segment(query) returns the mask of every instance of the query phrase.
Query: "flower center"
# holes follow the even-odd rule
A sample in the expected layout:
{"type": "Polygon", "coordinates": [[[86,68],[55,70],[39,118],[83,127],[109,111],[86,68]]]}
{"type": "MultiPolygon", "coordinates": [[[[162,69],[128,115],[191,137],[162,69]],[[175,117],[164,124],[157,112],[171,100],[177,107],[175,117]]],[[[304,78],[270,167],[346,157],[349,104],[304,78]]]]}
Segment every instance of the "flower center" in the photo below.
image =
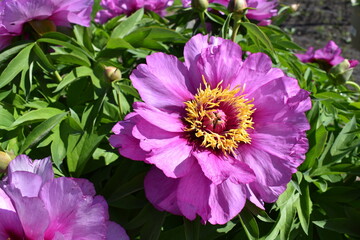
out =
{"type": "Polygon", "coordinates": [[[220,82],[216,88],[211,89],[209,83],[208,85],[203,78],[205,89],[199,88],[193,100],[185,102],[186,108],[186,115],[184,119],[186,126],[184,130],[188,135],[189,140],[198,144],[202,147],[210,148],[216,151],[220,150],[225,154],[234,153],[240,143],[250,143],[251,139],[247,130],[253,126],[251,115],[255,111],[253,104],[241,94],[242,89],[239,87],[232,89],[229,87],[223,89],[220,82]]]}

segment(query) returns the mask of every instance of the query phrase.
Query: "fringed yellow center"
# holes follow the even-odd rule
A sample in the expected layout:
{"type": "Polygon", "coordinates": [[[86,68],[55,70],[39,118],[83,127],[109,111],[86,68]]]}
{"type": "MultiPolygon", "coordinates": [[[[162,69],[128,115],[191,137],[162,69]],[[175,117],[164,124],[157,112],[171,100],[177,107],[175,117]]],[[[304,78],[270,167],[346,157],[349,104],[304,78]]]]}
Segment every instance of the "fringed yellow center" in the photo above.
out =
{"type": "Polygon", "coordinates": [[[193,141],[197,142],[201,147],[210,148],[216,151],[220,150],[225,154],[234,153],[240,143],[250,143],[251,139],[247,130],[253,126],[251,115],[255,111],[253,104],[241,94],[244,91],[239,86],[231,90],[229,86],[224,89],[220,86],[222,82],[220,82],[216,88],[211,89],[203,77],[205,89],[199,89],[193,100],[185,102],[187,115],[184,119],[186,123],[184,131],[188,133],[188,137],[193,141]]]}

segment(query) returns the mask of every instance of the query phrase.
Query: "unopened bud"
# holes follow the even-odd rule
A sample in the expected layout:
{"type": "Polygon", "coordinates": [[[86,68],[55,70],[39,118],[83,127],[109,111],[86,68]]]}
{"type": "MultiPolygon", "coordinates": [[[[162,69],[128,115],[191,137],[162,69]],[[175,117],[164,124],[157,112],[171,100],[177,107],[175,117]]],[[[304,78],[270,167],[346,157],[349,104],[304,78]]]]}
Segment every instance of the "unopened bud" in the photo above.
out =
{"type": "Polygon", "coordinates": [[[105,67],[105,75],[107,79],[111,82],[116,81],[118,81],[122,79],[122,75],[121,71],[117,68],[112,66],[109,66],[105,67]]]}
{"type": "Polygon", "coordinates": [[[9,164],[12,159],[10,155],[8,153],[1,151],[0,152],[0,173],[3,172],[5,172],[9,164]]]}
{"type": "Polygon", "coordinates": [[[246,0],[230,0],[229,5],[228,3],[228,8],[229,12],[238,13],[242,13],[246,10],[247,6],[246,0]]]}
{"type": "Polygon", "coordinates": [[[208,0],[192,0],[191,3],[191,5],[194,11],[198,11],[202,12],[206,10],[207,9],[209,4],[208,0]]]}
{"type": "Polygon", "coordinates": [[[337,65],[333,66],[330,70],[329,73],[335,85],[343,84],[349,80],[353,72],[353,70],[350,66],[350,62],[346,59],[345,60],[337,65]]]}

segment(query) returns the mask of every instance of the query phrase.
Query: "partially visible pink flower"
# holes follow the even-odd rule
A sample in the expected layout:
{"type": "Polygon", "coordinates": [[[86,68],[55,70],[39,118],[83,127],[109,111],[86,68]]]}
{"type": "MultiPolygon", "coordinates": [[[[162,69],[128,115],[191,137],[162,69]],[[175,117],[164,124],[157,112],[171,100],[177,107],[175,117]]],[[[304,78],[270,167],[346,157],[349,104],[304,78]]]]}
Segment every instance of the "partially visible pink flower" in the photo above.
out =
{"type": "Polygon", "coordinates": [[[70,26],[70,23],[78,24],[84,26],[89,26],[90,24],[93,0],[4,0],[0,2],[0,49],[9,44],[9,42],[13,36],[19,36],[24,34],[23,30],[25,22],[26,23],[37,21],[48,20],[52,21],[57,26],[70,26]]]}
{"type": "MultiPolygon", "coordinates": [[[[252,8],[256,8],[254,9],[249,9],[247,12],[246,17],[249,19],[256,20],[259,22],[258,25],[265,26],[271,24],[271,17],[276,16],[277,14],[277,0],[246,0],[247,4],[247,7],[252,8]]],[[[209,3],[216,3],[221,4],[227,7],[230,1],[231,0],[209,0],[209,3]]],[[[184,7],[190,7],[191,3],[191,0],[182,0],[182,3],[184,7]]]]}
{"type": "Polygon", "coordinates": [[[120,154],[128,158],[154,165],[146,177],[144,185],[147,198],[158,209],[184,216],[192,221],[198,214],[205,223],[224,224],[239,213],[248,199],[262,209],[264,202],[274,202],[285,189],[293,174],[304,160],[308,145],[305,131],[309,129],[309,124],[304,113],[312,107],[308,92],[300,88],[296,79],[286,76],[281,69],[273,68],[271,60],[266,54],[260,53],[251,54],[243,61],[243,54],[238,44],[221,38],[204,36],[199,34],[191,38],[184,48],[184,63],[173,56],[162,53],[154,53],[146,58],[146,64],[140,64],[133,72],[130,77],[134,86],[138,90],[143,102],[133,103],[134,111],[126,116],[125,120],[118,123],[112,128],[114,133],[109,140],[111,145],[119,149],[120,154]]]}
{"type": "Polygon", "coordinates": [[[85,179],[78,179],[62,177],[60,178],[54,178],[51,162],[49,158],[33,161],[25,155],[20,155],[10,162],[7,175],[0,183],[0,239],[23,239],[34,240],[43,239],[47,240],[56,239],[66,239],[70,240],[85,239],[93,240],[104,239],[129,239],[122,227],[115,223],[109,220],[107,203],[103,197],[97,196],[93,184],[85,179]]]}
{"type": "MultiPolygon", "coordinates": [[[[306,53],[304,54],[295,54],[299,59],[301,61],[305,63],[311,62],[314,63],[318,63],[323,70],[328,70],[332,67],[336,65],[337,65],[345,60],[346,59],[341,56],[342,51],[340,47],[333,41],[329,41],[325,47],[321,49],[315,50],[314,51],[314,47],[309,47],[306,53]]],[[[357,66],[359,62],[356,60],[349,60],[350,66],[350,68],[357,66]]]]}
{"type": "Polygon", "coordinates": [[[129,15],[141,8],[145,8],[146,9],[157,13],[164,17],[166,13],[165,9],[173,4],[173,0],[101,0],[100,4],[104,9],[99,11],[96,16],[95,21],[99,23],[104,23],[110,19],[119,15],[124,14],[129,15]]]}

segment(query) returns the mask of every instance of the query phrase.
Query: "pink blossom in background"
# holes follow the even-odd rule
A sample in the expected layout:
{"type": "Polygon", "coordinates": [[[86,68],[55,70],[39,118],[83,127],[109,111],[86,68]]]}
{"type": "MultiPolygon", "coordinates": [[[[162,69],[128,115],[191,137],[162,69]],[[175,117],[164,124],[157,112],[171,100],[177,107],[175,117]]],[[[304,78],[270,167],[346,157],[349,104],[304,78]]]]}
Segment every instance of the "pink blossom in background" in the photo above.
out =
{"type": "Polygon", "coordinates": [[[264,202],[274,202],[285,189],[293,174],[304,160],[308,145],[305,131],[309,129],[309,124],[304,113],[312,107],[308,92],[300,88],[296,79],[286,76],[281,69],[273,68],[270,58],[264,53],[250,54],[244,62],[242,59],[243,53],[238,45],[231,41],[216,37],[203,36],[199,34],[190,39],[184,49],[185,63],[181,62],[174,56],[161,53],[154,53],[146,58],[146,64],[140,64],[133,72],[130,77],[134,86],[138,90],[143,101],[134,103],[134,111],[126,116],[125,120],[118,123],[112,128],[114,133],[109,140],[111,145],[119,149],[120,154],[128,158],[154,165],[146,176],[144,185],[147,198],[157,209],[167,211],[194,220],[198,214],[204,222],[209,222],[213,224],[224,224],[240,213],[247,199],[262,209],[264,202]]]}
{"type": "Polygon", "coordinates": [[[26,23],[37,21],[48,20],[52,21],[57,26],[70,26],[71,23],[86,26],[90,25],[92,7],[93,5],[93,0],[4,0],[0,2],[0,50],[10,44],[12,37],[24,34],[23,30],[25,22],[26,23]]]}
{"type": "Polygon", "coordinates": [[[7,175],[0,183],[0,239],[21,239],[34,240],[43,239],[47,240],[56,239],[64,239],[71,240],[84,239],[95,240],[102,239],[127,240],[129,239],[123,228],[113,222],[109,221],[108,210],[107,204],[104,198],[96,194],[93,184],[85,179],[65,178],[67,177],[54,178],[54,174],[51,163],[50,158],[33,161],[25,155],[20,155],[10,162],[8,169],[7,175]]]}
{"type": "Polygon", "coordinates": [[[173,4],[173,0],[101,0],[100,4],[104,9],[99,11],[96,16],[95,21],[99,23],[104,23],[110,19],[119,15],[124,14],[129,15],[139,9],[142,8],[152,11],[164,16],[166,12],[165,9],[173,4]]]}
{"type": "MultiPolygon", "coordinates": [[[[246,17],[249,19],[255,20],[259,21],[258,25],[265,26],[271,24],[271,22],[270,18],[277,15],[277,0],[246,0],[248,8],[256,8],[254,9],[249,9],[247,12],[246,17]]],[[[209,3],[216,3],[221,4],[227,7],[230,1],[231,0],[209,0],[209,3]]],[[[191,0],[182,0],[182,3],[184,7],[190,7],[191,5],[191,0]]]]}
{"type": "MultiPolygon", "coordinates": [[[[336,65],[337,65],[345,60],[346,59],[341,56],[342,51],[340,47],[333,41],[332,40],[327,43],[327,45],[323,48],[315,50],[314,47],[309,47],[306,53],[304,54],[295,54],[299,59],[301,61],[305,63],[311,62],[320,64],[320,65],[324,70],[328,70],[332,67],[336,65]]],[[[356,60],[349,60],[350,66],[350,68],[357,66],[359,62],[356,60]]]]}

